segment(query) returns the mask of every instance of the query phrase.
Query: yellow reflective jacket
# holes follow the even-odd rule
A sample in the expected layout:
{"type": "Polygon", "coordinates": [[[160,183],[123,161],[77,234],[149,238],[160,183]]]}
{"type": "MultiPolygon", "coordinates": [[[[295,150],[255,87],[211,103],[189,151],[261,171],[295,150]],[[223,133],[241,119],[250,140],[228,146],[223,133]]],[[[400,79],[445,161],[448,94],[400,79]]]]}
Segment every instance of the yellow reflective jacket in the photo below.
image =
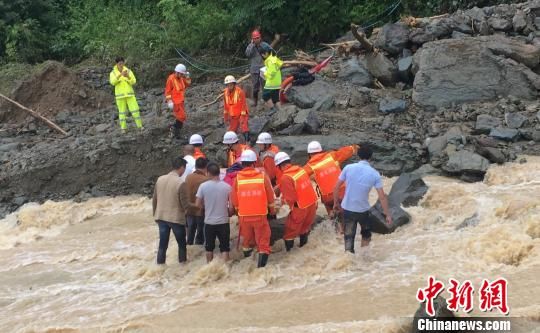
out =
{"type": "Polygon", "coordinates": [[[264,88],[273,90],[276,89],[280,89],[282,77],[281,74],[281,68],[284,62],[277,57],[278,56],[273,55],[269,55],[264,62],[266,67],[265,78],[266,82],[264,88]]]}
{"type": "Polygon", "coordinates": [[[110,74],[110,84],[115,87],[115,96],[117,99],[120,98],[135,96],[134,91],[132,86],[136,83],[136,79],[134,73],[124,65],[124,69],[128,71],[128,77],[124,77],[118,69],[116,64],[110,74]]]}

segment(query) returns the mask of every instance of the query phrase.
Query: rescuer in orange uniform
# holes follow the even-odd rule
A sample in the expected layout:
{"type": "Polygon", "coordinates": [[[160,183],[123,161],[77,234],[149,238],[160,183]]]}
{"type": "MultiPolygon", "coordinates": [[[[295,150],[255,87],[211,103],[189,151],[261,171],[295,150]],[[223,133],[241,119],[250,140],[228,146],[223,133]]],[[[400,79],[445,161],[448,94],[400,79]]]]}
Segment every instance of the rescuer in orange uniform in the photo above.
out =
{"type": "Polygon", "coordinates": [[[190,137],[189,142],[189,144],[193,146],[194,148],[193,158],[196,160],[199,158],[206,158],[206,155],[202,152],[201,148],[204,142],[202,136],[198,134],[194,134],[190,137]]]}
{"type": "MultiPolygon", "coordinates": [[[[338,180],[341,170],[341,163],[351,158],[358,151],[358,145],[345,146],[335,151],[324,152],[321,145],[318,141],[311,141],[308,145],[307,151],[310,158],[304,168],[308,175],[313,175],[319,192],[321,196],[321,200],[330,216],[334,215],[333,209],[334,203],[333,194],[333,190],[338,180]]],[[[339,199],[342,200],[345,192],[345,186],[343,186],[339,195],[339,199]]]]}
{"type": "Polygon", "coordinates": [[[231,131],[227,131],[224,135],[222,143],[228,146],[227,149],[227,168],[231,167],[241,156],[242,152],[246,150],[250,150],[252,148],[248,145],[240,143],[238,137],[236,133],[231,131]]]}
{"type": "Polygon", "coordinates": [[[274,160],[275,156],[279,151],[279,147],[272,143],[272,137],[268,132],[263,132],[259,134],[256,142],[260,150],[259,155],[259,160],[266,173],[269,177],[273,186],[277,184],[280,177],[281,177],[281,173],[280,169],[276,167],[274,160]]]}
{"type": "Polygon", "coordinates": [[[175,73],[169,75],[166,82],[165,92],[165,96],[169,110],[172,110],[176,120],[174,124],[170,126],[171,135],[179,139],[179,133],[186,119],[184,103],[184,97],[185,89],[191,85],[191,79],[184,64],[178,64],[175,68],[175,73]]]}
{"type": "Polygon", "coordinates": [[[224,123],[228,125],[228,131],[236,132],[240,131],[244,137],[245,142],[249,142],[249,130],[248,125],[249,115],[249,111],[244,91],[236,84],[235,76],[229,75],[225,77],[224,83],[227,87],[224,91],[224,123]]]}
{"type": "Polygon", "coordinates": [[[243,169],[239,172],[233,184],[233,188],[231,192],[231,202],[235,209],[239,219],[240,233],[243,238],[242,246],[245,257],[250,257],[252,250],[253,240],[257,247],[259,253],[258,260],[258,267],[265,267],[271,250],[270,245],[271,230],[268,222],[267,215],[274,216],[276,213],[274,205],[274,193],[269,178],[265,173],[254,168],[257,158],[256,154],[251,150],[247,150],[242,153],[241,158],[243,169]]]}
{"type": "Polygon", "coordinates": [[[290,251],[294,246],[294,239],[299,236],[300,238],[300,247],[304,246],[308,241],[308,236],[316,215],[318,197],[311,183],[310,178],[303,168],[296,165],[292,165],[289,155],[284,152],[278,152],[275,157],[275,165],[283,172],[279,184],[283,201],[290,207],[290,212],[287,219],[283,236],[286,248],[286,251],[290,251]]]}

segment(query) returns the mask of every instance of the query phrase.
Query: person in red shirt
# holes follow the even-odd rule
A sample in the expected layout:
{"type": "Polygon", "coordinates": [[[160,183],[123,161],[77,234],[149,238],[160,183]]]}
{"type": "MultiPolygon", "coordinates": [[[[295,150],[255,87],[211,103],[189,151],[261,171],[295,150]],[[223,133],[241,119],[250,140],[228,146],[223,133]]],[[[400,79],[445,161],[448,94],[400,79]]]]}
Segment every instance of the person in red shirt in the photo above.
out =
{"type": "MultiPolygon", "coordinates": [[[[307,152],[310,158],[304,168],[308,175],[313,176],[316,183],[318,191],[321,196],[321,200],[325,207],[330,217],[334,217],[334,213],[333,209],[334,205],[333,191],[341,171],[341,164],[352,157],[358,151],[358,145],[346,146],[334,151],[324,152],[321,145],[318,141],[313,141],[308,144],[307,152]]],[[[345,186],[342,186],[339,195],[339,199],[342,200],[345,192],[345,186]]],[[[342,218],[340,217],[340,222],[339,227],[342,232],[342,218]]]]}
{"type": "Polygon", "coordinates": [[[284,152],[278,152],[275,157],[275,164],[282,172],[279,185],[281,192],[282,199],[290,208],[290,212],[285,223],[284,240],[287,252],[294,248],[294,239],[299,236],[300,240],[299,246],[302,247],[308,242],[308,236],[316,216],[318,198],[316,193],[312,186],[310,178],[302,167],[292,164],[289,155],[284,152]]]}
{"type": "Polygon", "coordinates": [[[226,88],[224,91],[224,123],[228,125],[228,130],[237,133],[239,129],[241,133],[244,136],[245,142],[249,142],[249,130],[248,125],[249,115],[249,111],[244,91],[236,84],[236,80],[233,75],[226,76],[224,81],[226,88]]]}
{"type": "Polygon", "coordinates": [[[202,136],[198,134],[193,134],[190,138],[188,143],[194,147],[194,151],[193,156],[196,161],[199,158],[206,158],[206,155],[202,152],[201,148],[204,142],[202,136]]]}
{"type": "Polygon", "coordinates": [[[277,168],[274,162],[274,158],[279,151],[279,147],[272,143],[272,137],[268,132],[263,132],[259,134],[256,143],[260,149],[259,156],[259,160],[266,173],[269,177],[273,186],[277,186],[277,182],[281,175],[279,168],[277,168]]]}
{"type": "Polygon", "coordinates": [[[271,251],[270,242],[271,232],[267,216],[270,215],[276,216],[274,204],[274,194],[272,186],[268,177],[264,172],[258,170],[254,167],[257,160],[256,154],[251,150],[247,150],[242,153],[241,158],[243,169],[239,171],[234,181],[230,201],[234,207],[239,219],[240,233],[243,239],[242,245],[245,258],[249,257],[253,250],[252,246],[253,240],[256,245],[259,253],[258,262],[258,267],[264,267],[268,260],[269,255],[271,251]]]}
{"type": "Polygon", "coordinates": [[[175,123],[170,126],[171,135],[179,139],[179,134],[182,127],[186,120],[186,116],[184,104],[184,98],[185,89],[191,85],[191,79],[184,64],[178,64],[175,68],[175,72],[169,75],[166,82],[165,93],[165,97],[169,109],[172,110],[175,117],[175,123]]]}

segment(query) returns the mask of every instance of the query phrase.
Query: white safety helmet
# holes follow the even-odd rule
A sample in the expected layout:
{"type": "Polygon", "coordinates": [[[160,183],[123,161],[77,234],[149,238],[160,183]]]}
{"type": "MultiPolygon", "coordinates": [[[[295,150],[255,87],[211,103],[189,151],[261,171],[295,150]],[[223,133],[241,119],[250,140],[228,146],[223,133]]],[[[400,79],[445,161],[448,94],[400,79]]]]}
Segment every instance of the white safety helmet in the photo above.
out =
{"type": "Polygon", "coordinates": [[[257,161],[257,157],[255,152],[252,150],[248,149],[243,151],[240,158],[241,162],[255,162],[257,161]]]}
{"type": "Polygon", "coordinates": [[[237,82],[234,76],[230,75],[227,75],[224,80],[224,84],[235,83],[237,82]]]}
{"type": "Polygon", "coordinates": [[[261,132],[263,133],[260,133],[257,139],[256,143],[259,144],[272,144],[272,137],[269,133],[265,132],[261,132]]]}
{"type": "Polygon", "coordinates": [[[290,161],[290,157],[287,153],[283,152],[279,152],[275,155],[274,159],[275,165],[278,166],[284,162],[286,161],[290,161]]]}
{"type": "Polygon", "coordinates": [[[190,137],[189,142],[190,145],[199,144],[203,144],[203,139],[201,135],[197,134],[194,134],[190,137]]]}
{"type": "Polygon", "coordinates": [[[317,141],[313,141],[308,144],[307,151],[309,154],[313,153],[317,153],[322,151],[322,147],[320,143],[317,141]]]}
{"type": "Polygon", "coordinates": [[[175,72],[183,74],[186,74],[187,73],[187,69],[185,65],[181,64],[177,64],[175,68],[175,72]]]}
{"type": "Polygon", "coordinates": [[[223,144],[234,144],[238,142],[239,141],[238,137],[236,133],[232,131],[229,131],[225,133],[223,139],[223,144]]]}

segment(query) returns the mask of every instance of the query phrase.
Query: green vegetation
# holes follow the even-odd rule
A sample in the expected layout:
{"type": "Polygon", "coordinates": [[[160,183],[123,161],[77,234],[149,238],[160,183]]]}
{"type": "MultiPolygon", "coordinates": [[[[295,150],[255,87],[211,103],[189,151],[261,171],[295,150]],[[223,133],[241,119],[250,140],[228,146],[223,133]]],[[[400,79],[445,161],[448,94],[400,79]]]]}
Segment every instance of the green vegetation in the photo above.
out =
{"type": "Polygon", "coordinates": [[[397,10],[389,13],[389,9],[397,0],[298,0],[292,1],[278,0],[109,0],[0,0],[0,62],[36,63],[50,58],[73,64],[89,58],[110,62],[115,55],[122,54],[134,62],[153,61],[176,57],[175,46],[197,56],[205,53],[234,55],[241,57],[250,32],[256,26],[262,26],[266,39],[271,39],[273,33],[286,33],[289,37],[288,42],[296,47],[315,48],[320,42],[331,41],[346,31],[350,21],[362,24],[380,24],[396,19],[401,15],[412,14],[416,16],[430,15],[476,5],[483,6],[505,2],[500,0],[403,0],[397,10]]]}

